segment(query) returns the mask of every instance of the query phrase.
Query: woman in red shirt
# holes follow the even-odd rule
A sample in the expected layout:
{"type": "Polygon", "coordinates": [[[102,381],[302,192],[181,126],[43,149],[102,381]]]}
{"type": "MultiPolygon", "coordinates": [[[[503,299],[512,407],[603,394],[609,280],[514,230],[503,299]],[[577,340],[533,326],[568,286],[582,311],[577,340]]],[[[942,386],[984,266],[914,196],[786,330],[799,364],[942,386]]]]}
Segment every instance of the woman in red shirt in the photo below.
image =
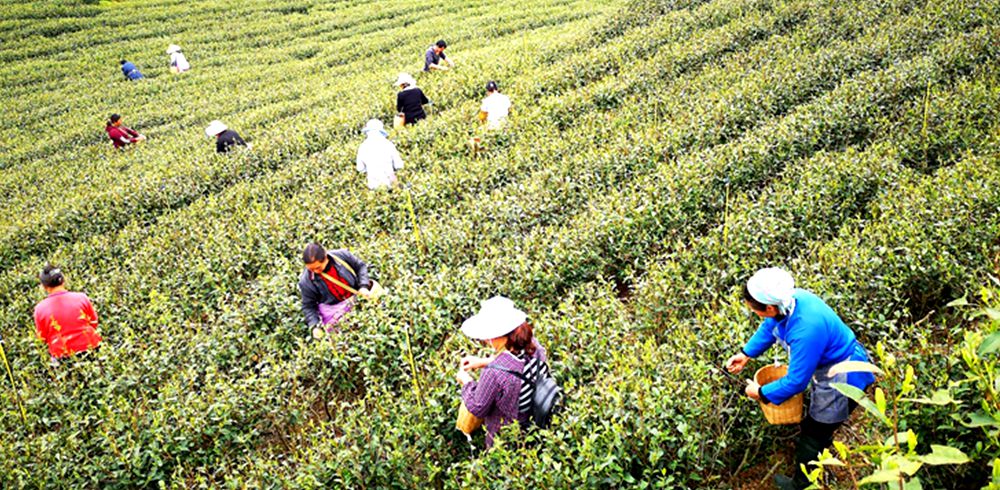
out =
{"type": "Polygon", "coordinates": [[[121,120],[120,114],[112,114],[106,124],[106,131],[113,144],[116,149],[124,148],[127,145],[143,141],[147,138],[134,130],[123,126],[121,120]]]}
{"type": "Polygon", "coordinates": [[[88,297],[82,293],[68,291],[65,287],[65,279],[60,269],[48,264],[39,275],[40,283],[48,296],[37,305],[34,312],[37,334],[47,344],[51,358],[59,358],[94,348],[103,340],[97,331],[98,317],[88,297]]]}

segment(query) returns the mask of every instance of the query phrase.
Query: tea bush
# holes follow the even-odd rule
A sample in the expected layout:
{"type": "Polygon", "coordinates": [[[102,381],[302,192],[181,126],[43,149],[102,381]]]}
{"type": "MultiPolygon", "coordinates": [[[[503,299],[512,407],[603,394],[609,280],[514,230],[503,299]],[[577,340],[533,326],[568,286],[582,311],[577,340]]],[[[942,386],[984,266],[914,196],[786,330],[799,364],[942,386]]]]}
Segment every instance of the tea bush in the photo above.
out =
{"type": "MultiPolygon", "coordinates": [[[[920,474],[933,489],[986,486],[999,446],[988,422],[997,412],[992,358],[969,356],[995,328],[972,308],[995,308],[1000,197],[997,193],[997,1],[658,0],[335,3],[250,1],[223,5],[158,2],[4,6],[0,82],[6,101],[0,129],[0,329],[15,378],[0,391],[0,481],[13,487],[450,488],[754,488],[783,453],[783,429],[764,428],[757,407],[742,396],[742,383],[718,370],[753,330],[738,300],[737,287],[759,266],[782,264],[831,303],[870,347],[881,341],[883,357],[919,366],[922,396],[964,378],[952,392],[977,418],[957,418],[934,404],[915,409],[905,418],[923,443],[948,443],[965,451],[974,463],[920,474]],[[549,431],[505,429],[492,451],[474,455],[454,426],[459,391],[452,377],[460,355],[480,349],[456,331],[480,300],[497,293],[512,297],[529,312],[567,396],[566,409],[549,431]],[[337,336],[313,341],[301,322],[296,284],[301,246],[313,240],[358,253],[392,293],[384,302],[355,309],[337,336]],[[31,310],[41,296],[34,275],[47,260],[63,265],[72,288],[89,293],[102,317],[103,347],[53,369],[33,333],[31,310]],[[399,71],[414,72],[433,103],[428,121],[392,134],[406,161],[401,189],[369,194],[352,164],[364,120],[394,114],[392,81],[399,71]],[[473,124],[485,81],[496,78],[515,104],[508,129],[484,135],[473,124]],[[201,128],[220,118],[254,143],[253,151],[217,157],[201,128]],[[102,122],[113,111],[150,140],[118,153],[103,139],[102,122]],[[447,73],[420,74],[423,49],[442,36],[459,67],[447,73]],[[195,69],[178,77],[168,74],[163,49],[173,41],[182,46],[195,69]],[[130,84],[116,68],[120,57],[136,62],[148,78],[130,84]],[[471,155],[466,142],[481,135],[484,150],[471,155]],[[974,307],[945,307],[961,295],[974,307]]],[[[854,436],[885,440],[877,423],[860,416],[854,436]]]]}

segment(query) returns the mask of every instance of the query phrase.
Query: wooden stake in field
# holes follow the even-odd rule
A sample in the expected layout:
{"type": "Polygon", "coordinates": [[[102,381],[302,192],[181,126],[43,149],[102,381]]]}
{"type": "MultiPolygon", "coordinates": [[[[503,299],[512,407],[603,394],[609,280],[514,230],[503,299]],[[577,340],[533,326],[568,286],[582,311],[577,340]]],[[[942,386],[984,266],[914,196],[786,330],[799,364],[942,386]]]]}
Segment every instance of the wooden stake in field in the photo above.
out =
{"type": "Polygon", "coordinates": [[[413,227],[414,238],[419,248],[426,254],[427,250],[425,245],[423,244],[418,225],[412,200],[412,197],[409,184],[405,186],[407,198],[407,205],[410,216],[412,229],[413,227]]]}
{"type": "Polygon", "coordinates": [[[17,388],[3,345],[3,340],[0,336],[0,354],[8,375],[19,411],[23,423],[26,425],[26,413],[17,388]]]}

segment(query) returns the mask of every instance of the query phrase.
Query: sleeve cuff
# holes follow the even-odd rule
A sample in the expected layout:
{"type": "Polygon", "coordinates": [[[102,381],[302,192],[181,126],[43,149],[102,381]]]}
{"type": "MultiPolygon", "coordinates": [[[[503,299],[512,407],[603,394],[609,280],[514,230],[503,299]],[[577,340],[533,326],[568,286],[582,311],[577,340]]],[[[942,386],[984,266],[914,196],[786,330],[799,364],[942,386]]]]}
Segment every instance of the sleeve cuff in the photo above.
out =
{"type": "Polygon", "coordinates": [[[745,351],[745,348],[741,348],[740,351],[742,354],[746,356],[751,358],[755,358],[757,356],[753,356],[749,354],[745,351]]]}
{"type": "Polygon", "coordinates": [[[767,404],[773,404],[764,394],[762,388],[759,392],[760,401],[767,404]]]}

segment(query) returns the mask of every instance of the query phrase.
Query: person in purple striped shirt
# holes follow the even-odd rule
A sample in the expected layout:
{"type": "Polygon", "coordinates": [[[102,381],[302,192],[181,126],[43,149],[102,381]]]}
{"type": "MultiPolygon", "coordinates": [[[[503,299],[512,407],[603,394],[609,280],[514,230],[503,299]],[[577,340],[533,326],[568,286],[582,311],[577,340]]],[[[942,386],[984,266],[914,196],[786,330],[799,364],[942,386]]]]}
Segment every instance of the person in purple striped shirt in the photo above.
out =
{"type": "Polygon", "coordinates": [[[485,448],[490,448],[497,433],[502,427],[516,421],[527,424],[529,419],[528,413],[520,411],[519,404],[522,393],[522,380],[503,369],[522,373],[529,360],[535,359],[538,365],[544,365],[546,358],[545,351],[533,336],[533,327],[527,320],[527,314],[516,308],[510,299],[500,296],[482,302],[480,312],[464,321],[461,329],[463,333],[473,339],[482,341],[494,349],[495,355],[483,358],[472,356],[463,357],[456,378],[462,386],[461,399],[470,413],[484,420],[486,431],[485,448]],[[470,372],[484,368],[478,381],[474,380],[470,372]]]}

